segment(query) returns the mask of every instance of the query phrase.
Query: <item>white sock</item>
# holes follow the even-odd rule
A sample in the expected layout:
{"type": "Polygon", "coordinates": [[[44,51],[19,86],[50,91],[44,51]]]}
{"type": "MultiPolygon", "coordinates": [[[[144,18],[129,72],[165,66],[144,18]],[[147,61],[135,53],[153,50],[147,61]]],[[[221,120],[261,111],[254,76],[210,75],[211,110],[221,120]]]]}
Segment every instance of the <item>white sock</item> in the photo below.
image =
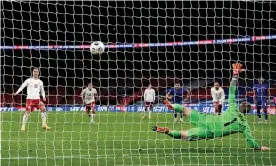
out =
{"type": "Polygon", "coordinates": [[[151,116],[151,112],[150,107],[147,107],[147,111],[149,112],[149,116],[151,116]]]}
{"type": "Polygon", "coordinates": [[[30,115],[24,114],[22,122],[22,127],[25,127],[26,123],[27,123],[28,117],[30,115]]]}
{"type": "Polygon", "coordinates": [[[46,124],[46,112],[41,112],[42,126],[45,126],[46,124]]]}
{"type": "Polygon", "coordinates": [[[94,118],[96,114],[93,114],[92,112],[91,117],[91,121],[94,121],[94,118]]]}
{"type": "Polygon", "coordinates": [[[144,107],[142,111],[142,115],[145,116],[146,112],[146,108],[144,107]]]}

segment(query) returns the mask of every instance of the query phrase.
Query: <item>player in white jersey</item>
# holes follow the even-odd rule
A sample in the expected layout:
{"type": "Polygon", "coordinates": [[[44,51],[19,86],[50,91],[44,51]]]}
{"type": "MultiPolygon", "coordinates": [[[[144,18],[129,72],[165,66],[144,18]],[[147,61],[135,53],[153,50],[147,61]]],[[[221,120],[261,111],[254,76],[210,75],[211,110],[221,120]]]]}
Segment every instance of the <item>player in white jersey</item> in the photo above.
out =
{"type": "Polygon", "coordinates": [[[225,98],[225,94],[223,88],[221,88],[218,82],[215,82],[214,85],[215,86],[211,88],[211,93],[213,100],[215,110],[216,114],[220,115],[221,113],[222,106],[224,102],[225,98]]]}
{"type": "Polygon", "coordinates": [[[24,82],[19,89],[18,89],[16,93],[13,93],[13,95],[17,95],[19,93],[27,86],[27,92],[26,107],[26,111],[23,117],[21,131],[25,131],[25,126],[27,122],[29,116],[31,111],[32,112],[35,109],[40,109],[41,111],[42,124],[42,128],[48,130],[51,128],[47,126],[46,119],[46,109],[44,103],[40,101],[40,94],[43,98],[43,101],[46,101],[44,87],[43,88],[43,83],[39,78],[39,70],[38,68],[34,68],[33,71],[33,77],[26,80],[24,82]]]}
{"type": "Polygon", "coordinates": [[[151,114],[153,107],[153,105],[155,101],[155,90],[153,89],[152,88],[150,84],[146,90],[145,89],[144,96],[144,105],[145,103],[144,107],[145,106],[143,111],[143,115],[142,118],[145,118],[146,117],[145,113],[146,115],[146,109],[149,113],[149,119],[151,118],[151,114]]]}
{"type": "Polygon", "coordinates": [[[95,103],[96,99],[94,98],[97,98],[97,90],[94,88],[93,88],[91,83],[89,83],[87,88],[86,88],[81,92],[81,96],[86,106],[85,105],[86,112],[91,119],[90,123],[94,123],[94,118],[96,113],[95,108],[95,103]],[[89,111],[93,110],[92,111],[92,112],[89,111]]]}

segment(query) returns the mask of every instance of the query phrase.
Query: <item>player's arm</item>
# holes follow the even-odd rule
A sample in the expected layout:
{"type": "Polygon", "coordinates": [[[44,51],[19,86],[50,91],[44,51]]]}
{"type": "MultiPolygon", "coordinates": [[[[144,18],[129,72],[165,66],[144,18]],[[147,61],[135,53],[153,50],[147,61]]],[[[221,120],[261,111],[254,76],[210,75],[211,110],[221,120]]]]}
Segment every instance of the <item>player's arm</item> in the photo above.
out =
{"type": "Polygon", "coordinates": [[[233,70],[233,75],[232,79],[230,83],[229,91],[229,95],[228,100],[229,108],[237,106],[236,105],[236,97],[237,81],[239,73],[243,72],[242,71],[242,66],[243,68],[242,64],[238,63],[234,64],[232,64],[233,70]]]}
{"type": "Polygon", "coordinates": [[[42,80],[41,82],[40,91],[42,98],[43,96],[43,101],[46,101],[45,94],[44,86],[42,80]]]}
{"type": "Polygon", "coordinates": [[[166,98],[171,99],[174,92],[173,93],[173,89],[170,89],[166,96],[166,98]]]}
{"type": "Polygon", "coordinates": [[[99,99],[98,93],[96,89],[95,88],[94,99],[95,97],[95,101],[96,103],[99,99]]]}
{"type": "Polygon", "coordinates": [[[143,95],[144,98],[144,102],[146,100],[147,92],[147,90],[144,91],[144,97],[143,95]]]}
{"type": "Polygon", "coordinates": [[[268,97],[268,105],[270,105],[270,101],[271,93],[269,87],[267,91],[268,97]]]}
{"type": "Polygon", "coordinates": [[[228,100],[229,108],[230,108],[236,105],[236,88],[237,80],[237,76],[233,76],[233,77],[230,84],[229,91],[229,95],[228,100]]]}
{"type": "Polygon", "coordinates": [[[190,91],[187,89],[185,89],[186,93],[186,96],[184,100],[186,101],[189,100],[190,95],[190,91]]]}
{"type": "Polygon", "coordinates": [[[254,104],[257,104],[256,95],[256,87],[254,85],[253,90],[253,96],[254,104]]]}
{"type": "Polygon", "coordinates": [[[220,101],[220,104],[223,104],[225,99],[225,94],[224,89],[222,89],[222,93],[220,101]]]}
{"type": "Polygon", "coordinates": [[[155,90],[153,88],[153,103],[155,103],[155,90]]]}
{"type": "Polygon", "coordinates": [[[83,89],[80,95],[80,96],[84,102],[85,89],[83,89]]]}
{"type": "Polygon", "coordinates": [[[28,84],[28,79],[24,81],[24,82],[20,87],[15,93],[12,94],[15,95],[16,95],[20,93],[28,84]]]}
{"type": "Polygon", "coordinates": [[[246,140],[247,144],[251,147],[256,150],[269,150],[271,149],[264,146],[260,146],[255,140],[251,134],[250,130],[247,126],[243,132],[242,132],[246,140]]]}

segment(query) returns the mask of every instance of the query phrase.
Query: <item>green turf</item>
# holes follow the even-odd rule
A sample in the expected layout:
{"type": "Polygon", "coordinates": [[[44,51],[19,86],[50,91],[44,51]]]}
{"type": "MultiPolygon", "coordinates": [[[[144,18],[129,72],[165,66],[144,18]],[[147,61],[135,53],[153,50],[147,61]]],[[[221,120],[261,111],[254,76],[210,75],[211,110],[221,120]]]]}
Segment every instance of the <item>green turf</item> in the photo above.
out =
{"type": "Polygon", "coordinates": [[[271,124],[258,124],[252,122],[256,121],[255,116],[248,116],[253,134],[260,144],[272,147],[271,151],[267,152],[254,151],[245,145],[245,141],[241,134],[236,134],[222,138],[206,141],[206,140],[190,142],[182,140],[173,140],[168,136],[151,131],[151,126],[156,124],[173,128],[178,130],[193,127],[185,121],[182,125],[178,123],[172,123],[173,119],[172,114],[154,113],[152,119],[142,119],[139,113],[114,113],[102,112],[97,114],[96,119],[97,124],[89,124],[89,119],[83,112],[48,112],[48,123],[52,130],[46,132],[41,129],[41,120],[39,112],[32,113],[29,119],[27,127],[25,132],[20,132],[20,122],[24,113],[22,112],[4,112],[2,115],[1,165],[6,166],[22,166],[26,165],[33,166],[68,166],[70,165],[75,166],[82,165],[86,166],[109,165],[183,165],[269,165],[276,165],[276,116],[271,116],[271,124]]]}

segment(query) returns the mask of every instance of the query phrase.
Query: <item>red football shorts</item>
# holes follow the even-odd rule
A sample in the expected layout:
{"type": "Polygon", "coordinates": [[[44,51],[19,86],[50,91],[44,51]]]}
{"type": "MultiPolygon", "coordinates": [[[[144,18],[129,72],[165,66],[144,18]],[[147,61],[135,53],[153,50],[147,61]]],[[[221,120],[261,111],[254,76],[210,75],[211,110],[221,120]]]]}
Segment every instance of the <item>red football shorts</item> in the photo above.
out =
{"type": "Polygon", "coordinates": [[[90,110],[95,108],[95,102],[91,102],[90,104],[86,104],[86,110],[90,110]]]}
{"type": "Polygon", "coordinates": [[[34,108],[39,109],[40,109],[41,104],[40,103],[40,99],[27,99],[26,102],[26,110],[34,111],[36,109],[34,108]]]}

